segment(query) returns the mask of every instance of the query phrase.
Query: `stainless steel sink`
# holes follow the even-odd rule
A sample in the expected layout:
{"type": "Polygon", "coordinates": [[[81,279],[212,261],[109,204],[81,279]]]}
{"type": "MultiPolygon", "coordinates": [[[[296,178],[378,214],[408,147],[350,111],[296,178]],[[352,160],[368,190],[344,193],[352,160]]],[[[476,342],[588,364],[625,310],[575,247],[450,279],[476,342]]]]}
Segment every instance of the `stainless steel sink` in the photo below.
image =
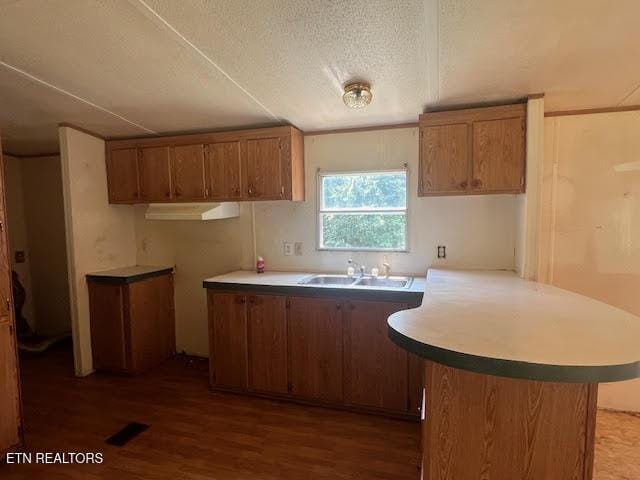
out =
{"type": "Polygon", "coordinates": [[[385,287],[400,288],[405,288],[409,287],[412,279],[409,277],[364,277],[357,280],[355,284],[357,286],[385,287]]]}
{"type": "Polygon", "coordinates": [[[314,285],[331,285],[346,286],[354,284],[356,280],[356,278],[345,276],[347,275],[324,275],[315,275],[311,277],[305,279],[299,282],[303,284],[314,285]]]}
{"type": "Polygon", "coordinates": [[[360,277],[351,277],[344,275],[317,274],[304,279],[299,283],[307,285],[318,285],[344,287],[356,286],[359,287],[379,287],[402,288],[408,288],[412,281],[412,277],[403,277],[399,276],[387,277],[372,277],[368,276],[360,277]]]}

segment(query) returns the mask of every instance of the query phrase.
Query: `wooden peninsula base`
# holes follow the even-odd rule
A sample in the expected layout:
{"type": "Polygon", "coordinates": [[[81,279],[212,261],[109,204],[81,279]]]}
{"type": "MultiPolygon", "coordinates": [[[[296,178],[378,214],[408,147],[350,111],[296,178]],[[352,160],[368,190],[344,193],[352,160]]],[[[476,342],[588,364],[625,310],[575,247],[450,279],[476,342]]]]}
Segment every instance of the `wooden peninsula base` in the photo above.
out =
{"type": "Polygon", "coordinates": [[[514,272],[496,271],[429,269],[422,304],[419,308],[395,312],[388,320],[390,340],[424,360],[422,479],[427,480],[592,480],[593,462],[598,384],[640,377],[640,318],[598,301],[551,286],[519,278],[514,272]]]}
{"type": "Polygon", "coordinates": [[[425,400],[425,416],[422,426],[423,456],[422,463],[422,479],[427,480],[591,480],[592,474],[597,392],[597,384],[581,384],[546,382],[493,376],[461,370],[424,360],[425,400]]]}

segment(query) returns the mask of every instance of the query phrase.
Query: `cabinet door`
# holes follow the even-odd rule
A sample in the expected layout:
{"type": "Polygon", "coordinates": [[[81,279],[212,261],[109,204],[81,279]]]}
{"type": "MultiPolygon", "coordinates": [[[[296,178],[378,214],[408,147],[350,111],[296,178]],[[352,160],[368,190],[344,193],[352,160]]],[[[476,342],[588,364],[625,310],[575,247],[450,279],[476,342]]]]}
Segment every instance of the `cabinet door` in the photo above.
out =
{"type": "Polygon", "coordinates": [[[124,297],[121,285],[102,284],[88,281],[91,337],[94,368],[110,370],[126,370],[129,364],[126,350],[124,301],[124,297]]]}
{"type": "Polygon", "coordinates": [[[471,187],[473,191],[490,192],[510,192],[515,193],[523,191],[524,186],[525,142],[524,117],[481,121],[473,122],[473,147],[472,176],[471,187]]]}
{"type": "Polygon", "coordinates": [[[199,145],[185,145],[175,146],[173,149],[171,173],[172,177],[171,185],[173,190],[173,196],[176,201],[196,201],[206,199],[204,145],[199,145]]]}
{"type": "Polygon", "coordinates": [[[239,389],[246,389],[248,385],[247,332],[246,297],[238,294],[209,292],[211,349],[211,380],[214,385],[239,389]]]}
{"type": "Polygon", "coordinates": [[[249,200],[274,200],[284,198],[283,168],[282,147],[281,138],[267,138],[265,139],[258,139],[248,140],[246,144],[246,167],[244,171],[246,178],[244,183],[246,188],[246,198],[249,200]]]}
{"type": "Polygon", "coordinates": [[[129,311],[126,317],[129,346],[130,370],[135,373],[140,373],[158,365],[172,356],[175,352],[175,336],[173,274],[167,274],[128,284],[126,287],[129,311]]]}
{"type": "Polygon", "coordinates": [[[291,393],[298,396],[327,401],[341,402],[343,398],[343,333],[341,309],[341,302],[333,299],[292,297],[290,301],[288,324],[289,330],[289,344],[291,393]]]}
{"type": "Polygon", "coordinates": [[[247,302],[249,340],[249,371],[250,385],[253,390],[262,392],[287,393],[288,388],[287,361],[286,301],[284,296],[262,295],[250,295],[247,302]]]}
{"type": "Polygon", "coordinates": [[[369,301],[349,301],[345,303],[347,334],[346,342],[348,355],[345,362],[349,403],[407,413],[408,405],[408,357],[407,352],[393,343],[388,337],[387,319],[391,314],[406,308],[405,304],[369,301]]]}
{"type": "Polygon", "coordinates": [[[170,162],[169,147],[164,146],[162,147],[154,147],[140,148],[139,153],[138,164],[140,187],[140,197],[143,202],[165,202],[171,200],[170,162]]]}
{"type": "Polygon", "coordinates": [[[464,193],[468,187],[469,165],[469,143],[468,124],[457,124],[421,127],[421,145],[419,169],[419,195],[464,193]]]}
{"type": "Polygon", "coordinates": [[[109,195],[109,199],[110,203],[131,203],[139,201],[138,166],[137,161],[137,148],[130,148],[128,149],[114,150],[110,151],[107,157],[107,172],[109,195]]]}
{"type": "Polygon", "coordinates": [[[207,160],[209,199],[221,201],[232,199],[239,200],[241,196],[241,153],[240,142],[236,141],[215,143],[207,145],[206,154],[207,160]]]}
{"type": "Polygon", "coordinates": [[[20,398],[18,370],[16,352],[16,340],[13,331],[12,322],[10,316],[0,317],[0,458],[5,451],[21,442],[19,429],[20,423],[20,398]]]}

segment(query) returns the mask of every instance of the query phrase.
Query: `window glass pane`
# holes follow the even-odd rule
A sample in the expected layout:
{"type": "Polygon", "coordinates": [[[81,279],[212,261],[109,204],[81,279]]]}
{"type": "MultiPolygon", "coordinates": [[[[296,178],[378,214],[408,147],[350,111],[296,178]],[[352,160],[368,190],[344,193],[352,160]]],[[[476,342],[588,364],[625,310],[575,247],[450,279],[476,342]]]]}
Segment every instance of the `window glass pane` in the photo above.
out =
{"type": "Polygon", "coordinates": [[[347,174],[339,174],[322,176],[321,195],[321,209],[382,209],[387,208],[404,209],[406,205],[406,172],[381,172],[379,173],[347,174]]]}
{"type": "Polygon", "coordinates": [[[370,214],[336,213],[321,213],[321,248],[362,248],[403,250],[406,246],[406,213],[374,213],[370,214]]]}

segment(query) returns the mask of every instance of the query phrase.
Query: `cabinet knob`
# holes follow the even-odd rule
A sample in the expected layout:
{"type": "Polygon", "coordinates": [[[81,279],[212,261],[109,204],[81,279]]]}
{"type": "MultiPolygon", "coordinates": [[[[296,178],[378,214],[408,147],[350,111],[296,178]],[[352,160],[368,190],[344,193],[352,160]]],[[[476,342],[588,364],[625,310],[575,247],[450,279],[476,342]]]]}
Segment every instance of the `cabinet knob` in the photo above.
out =
{"type": "Polygon", "coordinates": [[[465,188],[467,187],[468,183],[466,180],[460,183],[460,187],[464,189],[465,188]]]}
{"type": "Polygon", "coordinates": [[[250,187],[248,189],[248,194],[249,196],[253,196],[254,192],[253,193],[253,189],[254,188],[250,187]]]}

